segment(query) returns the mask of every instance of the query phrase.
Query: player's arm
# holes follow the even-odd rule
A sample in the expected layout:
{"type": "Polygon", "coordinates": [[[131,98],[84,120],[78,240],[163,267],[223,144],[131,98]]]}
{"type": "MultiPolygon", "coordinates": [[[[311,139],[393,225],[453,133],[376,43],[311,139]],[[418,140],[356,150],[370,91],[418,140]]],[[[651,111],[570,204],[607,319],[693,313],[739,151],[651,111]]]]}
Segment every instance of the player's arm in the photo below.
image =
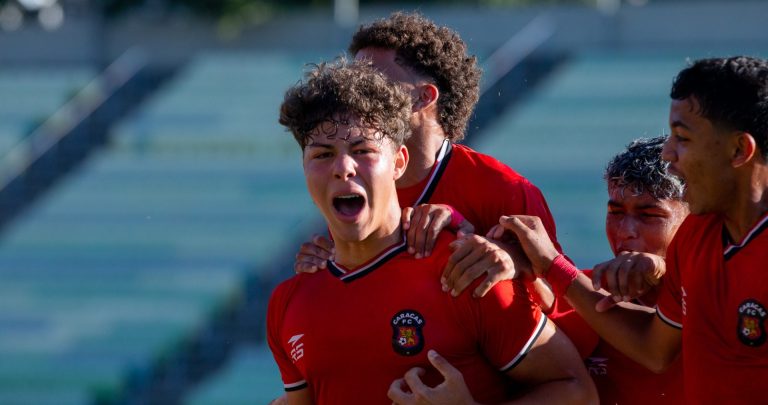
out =
{"type": "MultiPolygon", "coordinates": [[[[597,404],[598,400],[596,389],[576,350],[566,336],[545,318],[546,323],[523,359],[506,372],[510,378],[528,387],[523,394],[507,404],[539,404],[546,403],[569,404],[597,404]]],[[[421,368],[413,368],[406,373],[403,378],[396,380],[391,384],[388,395],[395,403],[403,405],[420,404],[450,405],[455,404],[476,404],[465,382],[462,374],[444,358],[431,350],[428,354],[429,361],[444,376],[444,381],[436,387],[430,387],[424,384],[421,378],[425,371],[421,368]]]]}
{"type": "Polygon", "coordinates": [[[598,403],[598,398],[595,386],[576,349],[566,335],[548,319],[546,324],[529,351],[522,360],[506,373],[510,378],[530,387],[525,394],[512,403],[519,404],[539,404],[546,403],[569,404],[583,404],[598,403]]]}
{"type": "Polygon", "coordinates": [[[604,339],[635,361],[656,372],[662,372],[674,361],[681,349],[681,331],[657,317],[654,310],[646,307],[624,303],[606,312],[597,312],[597,304],[606,296],[593,290],[591,280],[565,260],[550,242],[539,218],[524,216],[502,217],[500,223],[505,229],[514,233],[532,264],[535,276],[547,278],[553,286],[556,295],[562,294],[591,327],[604,339]]]}

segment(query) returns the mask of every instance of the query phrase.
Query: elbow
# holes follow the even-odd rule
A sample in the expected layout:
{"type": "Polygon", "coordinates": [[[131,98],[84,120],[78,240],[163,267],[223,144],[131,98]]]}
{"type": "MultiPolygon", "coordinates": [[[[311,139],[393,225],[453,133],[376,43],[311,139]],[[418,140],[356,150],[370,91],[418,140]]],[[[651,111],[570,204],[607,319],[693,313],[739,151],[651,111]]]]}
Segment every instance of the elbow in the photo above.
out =
{"type": "Polygon", "coordinates": [[[652,356],[642,363],[647,369],[656,374],[662,374],[666,372],[675,361],[677,358],[676,353],[657,353],[652,356]]]}

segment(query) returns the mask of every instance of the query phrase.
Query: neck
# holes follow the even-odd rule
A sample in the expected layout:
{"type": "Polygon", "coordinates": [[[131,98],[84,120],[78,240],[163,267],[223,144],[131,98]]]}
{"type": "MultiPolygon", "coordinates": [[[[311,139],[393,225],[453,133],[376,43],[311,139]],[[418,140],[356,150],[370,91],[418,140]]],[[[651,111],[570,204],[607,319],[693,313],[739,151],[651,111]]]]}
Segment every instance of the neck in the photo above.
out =
{"type": "Polygon", "coordinates": [[[438,124],[433,122],[431,125],[425,125],[418,129],[414,129],[412,135],[406,143],[409,153],[409,160],[408,165],[404,174],[396,183],[397,188],[405,188],[419,183],[427,177],[435,163],[436,156],[446,137],[442,129],[438,124]]]}
{"type": "Polygon", "coordinates": [[[395,198],[393,205],[389,207],[381,226],[376,229],[363,240],[355,241],[346,241],[337,239],[334,234],[335,252],[335,262],[345,267],[350,268],[357,267],[375,257],[389,247],[397,243],[402,241],[402,233],[400,224],[401,214],[401,210],[395,198]]]}
{"type": "Polygon", "coordinates": [[[764,165],[757,165],[756,170],[752,170],[752,175],[742,183],[742,187],[748,191],[736,194],[745,197],[735,199],[732,205],[725,213],[725,226],[731,238],[735,242],[740,242],[754,226],[768,211],[768,166],[764,165]]]}

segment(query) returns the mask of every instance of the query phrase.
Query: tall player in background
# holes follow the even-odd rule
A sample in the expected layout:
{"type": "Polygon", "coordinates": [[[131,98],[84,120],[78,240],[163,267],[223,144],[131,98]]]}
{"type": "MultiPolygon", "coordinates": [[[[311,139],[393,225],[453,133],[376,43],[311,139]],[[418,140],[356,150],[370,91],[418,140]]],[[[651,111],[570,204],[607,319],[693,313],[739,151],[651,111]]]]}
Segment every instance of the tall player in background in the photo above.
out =
{"type": "Polygon", "coordinates": [[[663,158],[670,163],[669,171],[686,182],[685,198],[691,213],[678,230],[667,252],[664,284],[655,314],[640,307],[617,307],[605,312],[597,312],[595,306],[603,296],[593,291],[591,281],[565,261],[550,242],[542,223],[534,217],[516,216],[501,219],[501,224],[516,235],[531,261],[536,276],[550,279],[554,290],[562,294],[603,338],[625,354],[652,370],[664,371],[682,352],[686,403],[749,404],[765,401],[764,381],[768,380],[768,336],[765,329],[768,316],[768,152],[768,61],[746,57],[700,59],[681,71],[673,83],[671,94],[670,120],[671,134],[663,148],[663,158]]]}
{"type": "MultiPolygon", "coordinates": [[[[606,235],[616,259],[597,265],[595,277],[610,280],[604,285],[617,296],[626,297],[640,295],[636,303],[649,307],[655,306],[661,286],[660,281],[661,273],[643,271],[643,267],[633,268],[643,261],[663,258],[675,232],[688,214],[687,206],[682,200],[684,188],[681,181],[666,171],[666,164],[661,158],[664,136],[651,139],[640,139],[633,142],[622,152],[614,157],[606,168],[605,177],[609,197],[606,218],[606,235]]],[[[591,328],[570,306],[565,300],[559,299],[550,317],[584,353],[589,371],[596,384],[601,403],[606,405],[623,404],[682,404],[682,363],[678,361],[662,374],[653,373],[625,356],[608,343],[600,340],[591,328]]],[[[492,240],[501,236],[502,227],[498,224],[487,236],[492,240]]],[[[447,389],[442,392],[430,392],[432,396],[450,396],[447,389]]],[[[585,274],[593,273],[589,269],[585,274]]]]}
{"type": "MultiPolygon", "coordinates": [[[[429,256],[437,234],[453,220],[458,229],[467,234],[474,230],[478,235],[467,235],[452,245],[455,250],[443,275],[445,285],[456,286],[455,295],[479,275],[487,274],[486,278],[473,292],[475,296],[483,296],[494,283],[512,275],[497,247],[481,236],[497,223],[499,216],[512,213],[540,216],[553,242],[557,247],[555,225],[545,199],[539,189],[512,169],[493,158],[456,143],[463,140],[468,121],[479,96],[480,71],[475,57],[468,55],[465,43],[457,33],[447,27],[441,26],[416,13],[394,13],[389,17],[361,27],[350,42],[349,53],[359,59],[369,60],[392,81],[399,84],[411,94],[413,105],[410,121],[412,135],[406,143],[411,158],[404,175],[397,183],[399,201],[404,210],[404,224],[407,230],[409,252],[419,257],[429,256]],[[463,214],[465,221],[457,221],[458,213],[463,214]]],[[[324,267],[326,262],[333,254],[333,243],[317,235],[311,243],[305,243],[297,256],[295,270],[312,272],[324,267]]],[[[536,282],[536,289],[548,288],[540,282],[536,282]]]]}
{"type": "Polygon", "coordinates": [[[447,246],[454,237],[446,231],[439,234],[431,256],[419,260],[406,252],[395,182],[405,171],[409,151],[402,145],[409,132],[410,96],[368,65],[359,62],[351,65],[343,61],[322,65],[307,74],[307,80],[290,89],[281,108],[280,122],[290,129],[303,151],[303,165],[308,191],[325,219],[336,246],[336,255],[326,271],[314,275],[300,274],[279,285],[270,299],[267,324],[269,345],[279,366],[287,393],[286,401],[292,404],[331,403],[389,404],[400,397],[387,398],[388,391],[402,393],[411,379],[391,384],[415,366],[423,371],[410,376],[431,385],[441,384],[440,361],[433,350],[438,350],[462,372],[468,389],[452,399],[458,403],[518,401],[529,403],[595,403],[597,398],[594,387],[572,344],[540,311],[521,284],[513,281],[499,282],[484,299],[454,298],[442,292],[436,281],[450,254],[447,246]]]}

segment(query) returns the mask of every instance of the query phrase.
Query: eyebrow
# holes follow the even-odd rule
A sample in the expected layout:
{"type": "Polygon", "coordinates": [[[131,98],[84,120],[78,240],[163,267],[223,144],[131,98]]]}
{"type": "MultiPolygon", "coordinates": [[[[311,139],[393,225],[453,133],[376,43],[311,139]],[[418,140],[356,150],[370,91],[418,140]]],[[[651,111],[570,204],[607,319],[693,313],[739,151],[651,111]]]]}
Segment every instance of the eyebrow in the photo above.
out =
{"type": "MultiPolygon", "coordinates": [[[[651,204],[646,204],[640,205],[636,208],[640,210],[653,209],[663,209],[663,207],[659,204],[653,203],[651,204]]],[[[610,199],[609,198],[608,204],[609,206],[622,207],[623,205],[616,200],[610,199]]]]}
{"type": "Polygon", "coordinates": [[[681,127],[687,130],[690,130],[690,127],[683,122],[679,120],[674,120],[670,125],[671,128],[680,127],[681,127]]]}

